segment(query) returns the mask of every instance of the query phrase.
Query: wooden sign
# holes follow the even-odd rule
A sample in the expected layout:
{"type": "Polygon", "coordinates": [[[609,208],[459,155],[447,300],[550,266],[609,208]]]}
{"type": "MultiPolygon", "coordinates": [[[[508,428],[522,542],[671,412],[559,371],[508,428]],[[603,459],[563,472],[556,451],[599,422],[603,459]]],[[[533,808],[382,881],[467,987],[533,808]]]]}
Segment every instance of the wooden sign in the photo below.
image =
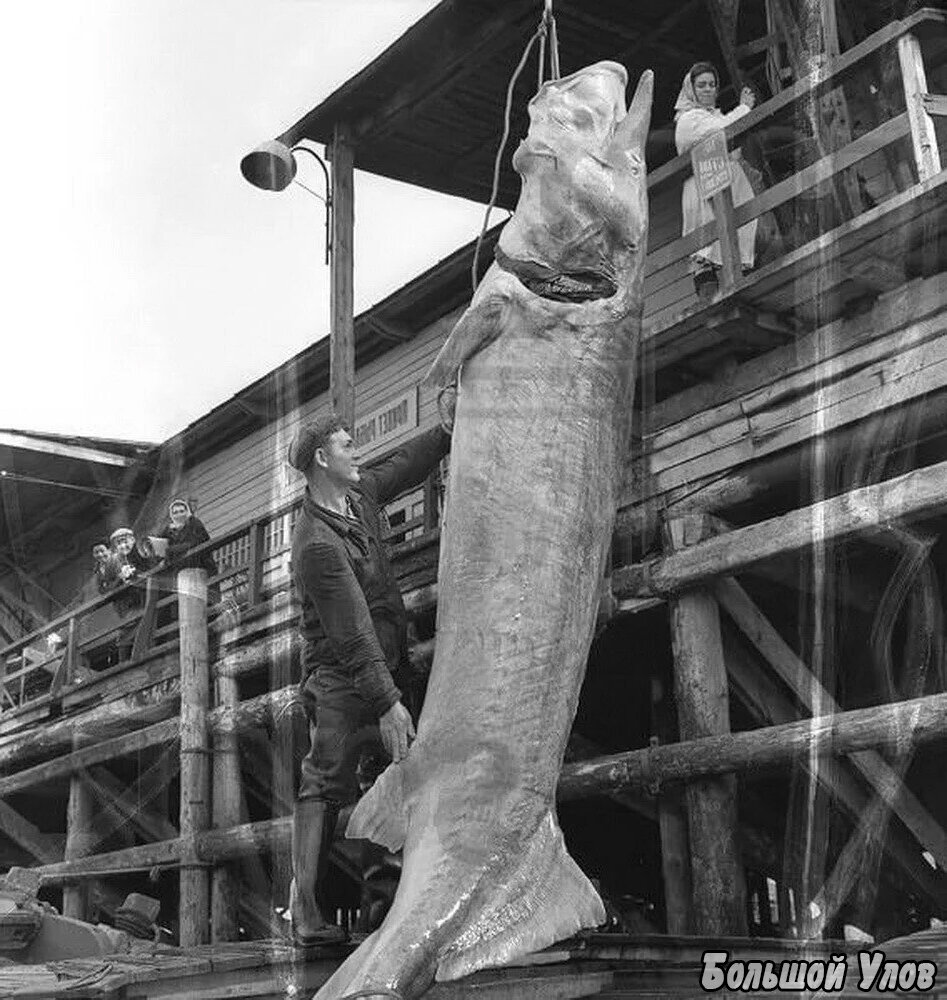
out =
{"type": "Polygon", "coordinates": [[[693,146],[691,152],[692,167],[699,197],[706,200],[730,187],[732,182],[730,160],[725,136],[722,130],[713,133],[693,146]]]}
{"type": "Polygon", "coordinates": [[[360,451],[374,451],[386,442],[418,424],[418,387],[415,385],[400,395],[389,400],[356,421],[355,442],[360,451]]]}

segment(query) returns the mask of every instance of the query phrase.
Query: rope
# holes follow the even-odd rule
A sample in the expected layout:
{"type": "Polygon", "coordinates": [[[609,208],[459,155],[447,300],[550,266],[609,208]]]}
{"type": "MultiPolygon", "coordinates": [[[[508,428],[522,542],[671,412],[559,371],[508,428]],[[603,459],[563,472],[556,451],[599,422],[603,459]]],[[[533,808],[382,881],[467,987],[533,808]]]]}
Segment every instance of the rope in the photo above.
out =
{"type": "Polygon", "coordinates": [[[472,291],[476,292],[480,251],[489,225],[489,220],[497,199],[501,161],[510,132],[513,90],[528,58],[534,44],[544,29],[541,24],[529,39],[518,64],[511,77],[507,89],[504,113],[504,127],[501,140],[495,158],[491,195],[485,214],[482,228],[477,240],[471,270],[472,291]]]}
{"type": "Polygon", "coordinates": [[[544,9],[542,17],[535,31],[528,41],[519,62],[510,79],[507,89],[504,113],[504,127],[502,137],[495,158],[491,194],[480,233],[475,248],[471,271],[472,292],[475,293],[477,288],[477,276],[481,247],[489,225],[489,220],[498,195],[500,168],[511,125],[512,101],[513,91],[536,40],[540,41],[537,89],[542,86],[544,77],[546,40],[548,35],[550,46],[551,79],[560,79],[560,68],[558,42],[555,18],[552,11],[552,0],[544,0],[544,9]]]}

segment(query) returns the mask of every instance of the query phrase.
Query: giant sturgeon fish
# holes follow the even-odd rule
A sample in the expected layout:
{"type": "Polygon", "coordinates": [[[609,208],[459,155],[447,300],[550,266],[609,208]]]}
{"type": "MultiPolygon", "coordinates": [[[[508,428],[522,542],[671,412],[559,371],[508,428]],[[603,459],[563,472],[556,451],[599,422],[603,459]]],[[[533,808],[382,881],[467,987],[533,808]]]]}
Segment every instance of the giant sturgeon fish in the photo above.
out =
{"type": "Polygon", "coordinates": [[[436,653],[416,739],[405,761],[389,767],[355,808],[346,833],[404,851],[400,886],[383,924],[351,955],[317,994],[317,1000],[363,997],[419,998],[435,980],[454,979],[535,951],[605,920],[601,899],[566,849],[555,811],[556,785],[585,670],[620,490],[632,409],[636,353],[640,336],[647,215],[644,144],[650,120],[652,74],[644,73],[625,114],[626,70],[615,62],[600,62],[542,87],[529,106],[530,128],[512,160],[524,183],[515,213],[501,234],[494,262],[434,363],[428,379],[441,387],[459,378],[439,568],[436,653]]]}

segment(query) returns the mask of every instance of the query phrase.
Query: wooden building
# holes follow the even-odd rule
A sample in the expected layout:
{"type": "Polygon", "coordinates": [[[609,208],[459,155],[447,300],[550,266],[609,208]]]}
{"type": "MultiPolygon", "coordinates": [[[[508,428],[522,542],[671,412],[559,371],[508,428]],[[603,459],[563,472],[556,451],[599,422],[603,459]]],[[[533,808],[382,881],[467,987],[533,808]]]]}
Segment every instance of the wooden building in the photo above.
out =
{"type": "MultiPolygon", "coordinates": [[[[562,73],[606,57],[657,75],[648,162],[651,221],[634,436],[613,547],[608,624],[595,643],[560,789],[560,816],[571,850],[609,900],[613,931],[828,941],[852,924],[882,941],[947,917],[947,800],[941,786],[947,731],[943,609],[947,480],[947,15],[900,2],[680,0],[629,4],[560,0],[555,5],[562,73]],[[765,100],[726,133],[747,164],[757,197],[735,208],[724,199],[707,229],[681,238],[681,190],[691,158],[674,155],[671,109],[685,70],[707,56],[723,67],[731,98],[749,80],[765,100]],[[758,220],[757,267],[745,275],[725,262],[716,296],[696,299],[689,255],[718,234],[726,246],[749,220],[758,220]]],[[[149,492],[126,508],[143,531],[160,521],[170,495],[196,496],[231,612],[211,620],[208,641],[192,649],[191,608],[155,576],[146,593],[131,662],[90,670],[114,632],[91,624],[111,595],[77,606],[6,645],[0,720],[0,864],[40,865],[47,895],[74,915],[106,914],[132,888],[161,898],[160,921],[182,945],[267,937],[280,927],[288,879],[288,817],[305,727],[292,708],[299,656],[288,571],[289,535],[303,484],[283,461],[294,428],[354,386],[355,423],[364,458],[375,459],[438,419],[422,376],[469,298],[473,242],[353,320],[350,311],[351,166],[448,193],[488,200],[507,84],[542,11],[534,0],[444,0],[388,50],[278,138],[286,145],[324,141],[333,155],[335,333],[253,384],[136,463],[149,492]],[[55,670],[27,655],[53,629],[67,638],[55,670]]],[[[396,563],[421,654],[432,650],[440,488],[437,479],[388,508],[396,563]]],[[[341,911],[365,922],[397,860],[372,858],[340,840],[332,889],[341,911]]],[[[513,137],[525,134],[525,103],[536,87],[536,59],[514,92],[513,137]]],[[[24,552],[9,596],[52,584],[24,552]]],[[[512,208],[519,188],[506,150],[496,204],[512,208]]],[[[480,252],[481,271],[492,255],[493,229],[480,252]]]]}

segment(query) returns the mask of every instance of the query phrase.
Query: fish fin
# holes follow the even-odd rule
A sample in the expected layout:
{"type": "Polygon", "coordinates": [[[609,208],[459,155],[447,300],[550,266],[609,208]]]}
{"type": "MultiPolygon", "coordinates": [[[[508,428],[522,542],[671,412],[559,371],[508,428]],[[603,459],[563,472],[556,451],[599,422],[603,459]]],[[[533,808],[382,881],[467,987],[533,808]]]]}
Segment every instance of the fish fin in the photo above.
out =
{"type": "Polygon", "coordinates": [[[566,939],[582,929],[602,925],[606,917],[602,901],[589,880],[567,852],[561,830],[550,810],[535,832],[514,871],[491,877],[491,884],[503,888],[474,922],[462,928],[450,948],[441,957],[435,976],[438,981],[458,979],[480,969],[502,965],[566,939]]]}
{"type": "Polygon", "coordinates": [[[350,817],[344,834],[347,838],[371,840],[395,853],[403,847],[406,835],[407,822],[403,786],[403,772],[401,767],[391,764],[378,778],[366,794],[359,800],[350,817]]]}
{"type": "Polygon", "coordinates": [[[424,385],[442,387],[451,383],[463,363],[494,341],[508,323],[513,304],[508,295],[493,295],[483,301],[469,307],[459,319],[438,354],[424,380],[424,385]]]}

